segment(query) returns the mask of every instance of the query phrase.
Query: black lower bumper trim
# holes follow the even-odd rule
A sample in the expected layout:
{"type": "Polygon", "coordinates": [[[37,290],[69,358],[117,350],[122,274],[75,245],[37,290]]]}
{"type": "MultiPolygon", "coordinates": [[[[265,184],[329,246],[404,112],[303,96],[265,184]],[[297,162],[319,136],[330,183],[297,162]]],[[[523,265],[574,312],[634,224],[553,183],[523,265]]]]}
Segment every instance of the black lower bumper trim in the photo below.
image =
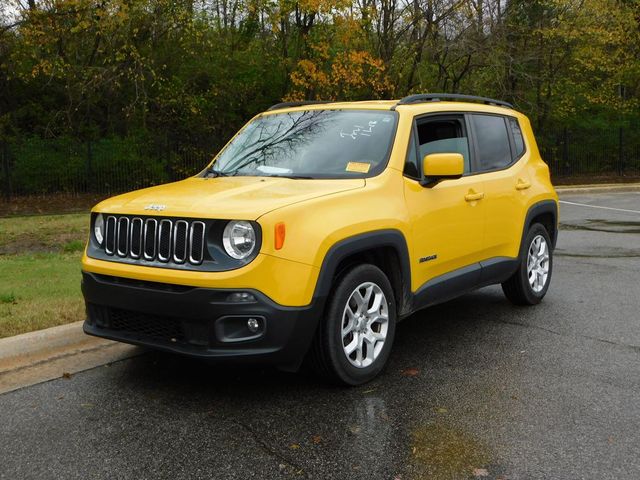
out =
{"type": "Polygon", "coordinates": [[[86,334],[201,358],[274,364],[284,368],[293,369],[299,366],[309,346],[321,314],[323,302],[316,299],[308,307],[287,307],[279,305],[260,292],[251,289],[235,290],[199,288],[147,282],[83,272],[82,289],[87,309],[87,318],[83,327],[86,334]],[[228,301],[231,293],[250,292],[254,301],[246,302],[228,301]],[[252,326],[258,330],[249,330],[246,322],[253,318],[252,326]]]}

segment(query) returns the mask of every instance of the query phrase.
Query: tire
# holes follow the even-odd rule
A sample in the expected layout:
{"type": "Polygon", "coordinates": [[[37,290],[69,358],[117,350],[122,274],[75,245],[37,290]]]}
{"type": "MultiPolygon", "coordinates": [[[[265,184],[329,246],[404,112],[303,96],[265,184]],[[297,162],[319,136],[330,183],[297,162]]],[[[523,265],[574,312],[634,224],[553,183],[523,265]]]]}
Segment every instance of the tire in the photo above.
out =
{"type": "Polygon", "coordinates": [[[507,280],[501,285],[505,295],[514,305],[534,305],[539,303],[547,293],[551,279],[553,267],[553,255],[552,244],[548,233],[542,224],[535,223],[529,229],[522,245],[520,254],[518,270],[507,280]],[[531,256],[534,263],[529,265],[531,256]],[[529,266],[532,267],[530,272],[529,266]]]}
{"type": "Polygon", "coordinates": [[[319,375],[335,383],[354,386],[363,384],[375,378],[383,369],[388,359],[394,339],[396,322],[396,304],[390,282],[384,273],[374,265],[362,264],[349,269],[337,282],[330,295],[325,310],[325,314],[318,327],[310,352],[309,358],[311,366],[319,375]],[[359,317],[359,313],[367,309],[372,313],[359,317]],[[376,301],[379,307],[374,309],[376,301]],[[343,336],[343,328],[347,333],[343,336]],[[350,354],[346,353],[353,348],[350,354]]]}

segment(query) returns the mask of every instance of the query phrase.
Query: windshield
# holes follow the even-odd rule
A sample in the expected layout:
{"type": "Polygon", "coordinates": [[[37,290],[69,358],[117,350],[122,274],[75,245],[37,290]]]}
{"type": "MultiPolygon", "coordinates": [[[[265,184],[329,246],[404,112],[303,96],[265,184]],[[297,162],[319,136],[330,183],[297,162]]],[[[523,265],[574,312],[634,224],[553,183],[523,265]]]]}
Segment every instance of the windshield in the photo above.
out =
{"type": "Polygon", "coordinates": [[[219,175],[258,176],[278,176],[300,178],[345,178],[369,176],[380,173],[386,166],[395,129],[396,119],[394,111],[309,110],[286,113],[264,115],[247,124],[219,155],[209,171],[219,175]]]}

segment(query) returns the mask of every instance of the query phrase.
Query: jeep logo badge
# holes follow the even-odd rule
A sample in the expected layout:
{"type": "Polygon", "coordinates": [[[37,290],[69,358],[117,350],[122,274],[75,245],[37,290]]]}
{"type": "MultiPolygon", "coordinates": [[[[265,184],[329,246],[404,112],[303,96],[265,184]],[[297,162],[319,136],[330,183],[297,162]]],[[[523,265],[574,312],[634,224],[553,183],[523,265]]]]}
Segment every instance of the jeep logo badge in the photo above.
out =
{"type": "Polygon", "coordinates": [[[162,211],[165,210],[166,206],[167,205],[159,204],[151,204],[146,206],[145,205],[144,210],[162,211]]]}

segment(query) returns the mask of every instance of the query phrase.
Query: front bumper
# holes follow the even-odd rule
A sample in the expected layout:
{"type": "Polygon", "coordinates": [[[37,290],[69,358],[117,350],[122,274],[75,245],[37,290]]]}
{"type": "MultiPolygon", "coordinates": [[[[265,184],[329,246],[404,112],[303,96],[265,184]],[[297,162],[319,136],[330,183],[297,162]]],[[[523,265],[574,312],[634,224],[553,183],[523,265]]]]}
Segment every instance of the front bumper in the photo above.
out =
{"type": "Polygon", "coordinates": [[[274,364],[283,368],[294,369],[299,366],[312,340],[321,312],[323,302],[316,299],[307,307],[287,307],[279,305],[260,292],[249,289],[216,289],[150,282],[83,272],[82,289],[87,309],[87,318],[83,327],[86,334],[201,358],[274,364]],[[252,294],[256,301],[248,302],[230,301],[229,294],[242,292],[252,294]],[[257,319],[260,329],[256,332],[250,332],[245,325],[249,318],[257,319]]]}

